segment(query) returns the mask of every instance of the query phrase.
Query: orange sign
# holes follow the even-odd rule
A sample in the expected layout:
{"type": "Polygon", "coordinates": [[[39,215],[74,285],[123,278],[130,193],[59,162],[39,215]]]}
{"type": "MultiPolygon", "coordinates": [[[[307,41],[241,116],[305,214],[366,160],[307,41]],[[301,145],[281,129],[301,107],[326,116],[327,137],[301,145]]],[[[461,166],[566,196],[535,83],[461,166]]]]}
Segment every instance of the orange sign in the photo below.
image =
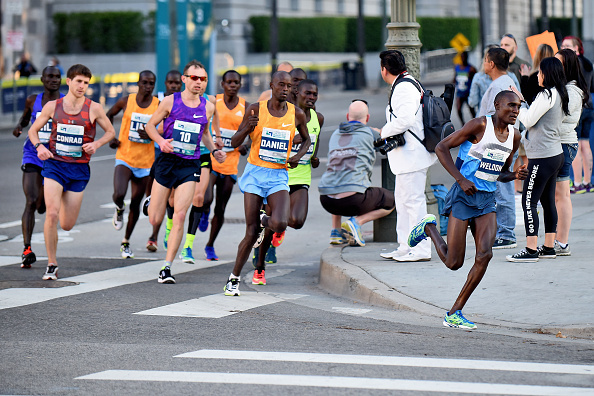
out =
{"type": "Polygon", "coordinates": [[[543,33],[531,36],[526,38],[527,45],[530,52],[531,58],[534,58],[537,49],[540,44],[547,44],[551,46],[555,54],[558,50],[557,44],[554,33],[547,31],[543,32],[543,33]]]}

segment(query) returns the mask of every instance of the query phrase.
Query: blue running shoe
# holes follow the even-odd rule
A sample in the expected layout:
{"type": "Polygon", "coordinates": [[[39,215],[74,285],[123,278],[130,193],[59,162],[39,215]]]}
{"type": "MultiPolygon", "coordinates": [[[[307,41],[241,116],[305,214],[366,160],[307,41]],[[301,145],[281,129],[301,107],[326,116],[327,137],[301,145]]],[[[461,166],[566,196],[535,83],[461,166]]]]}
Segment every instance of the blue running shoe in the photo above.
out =
{"type": "Polygon", "coordinates": [[[180,256],[180,257],[184,263],[194,264],[195,262],[193,255],[192,248],[188,247],[184,247],[180,256]]]}
{"type": "Polygon", "coordinates": [[[202,213],[200,221],[198,227],[199,231],[204,232],[207,230],[209,223],[209,218],[210,210],[209,210],[202,213]]]}
{"type": "Polygon", "coordinates": [[[265,263],[269,264],[273,264],[277,262],[276,252],[276,248],[275,247],[271,245],[268,250],[265,257],[265,263]]]}
{"type": "Polygon", "coordinates": [[[361,227],[357,221],[355,217],[351,217],[346,221],[341,224],[341,227],[348,240],[351,245],[365,246],[365,242],[362,236],[361,227]]]}
{"type": "Polygon", "coordinates": [[[436,218],[433,214],[428,214],[416,225],[414,226],[409,235],[408,240],[408,244],[410,247],[414,247],[424,240],[428,237],[424,229],[427,224],[432,224],[436,225],[436,218]]]}
{"type": "Polygon", "coordinates": [[[461,310],[457,310],[451,315],[446,314],[444,318],[443,325],[447,327],[458,328],[470,330],[476,329],[478,327],[474,323],[466,319],[462,314],[461,310]]]}
{"type": "Polygon", "coordinates": [[[209,261],[218,261],[219,259],[219,258],[216,254],[213,246],[205,246],[205,252],[206,260],[209,261]]]}
{"type": "Polygon", "coordinates": [[[342,230],[337,229],[333,229],[331,230],[330,243],[332,245],[340,245],[346,243],[347,241],[343,234],[342,230]]]}

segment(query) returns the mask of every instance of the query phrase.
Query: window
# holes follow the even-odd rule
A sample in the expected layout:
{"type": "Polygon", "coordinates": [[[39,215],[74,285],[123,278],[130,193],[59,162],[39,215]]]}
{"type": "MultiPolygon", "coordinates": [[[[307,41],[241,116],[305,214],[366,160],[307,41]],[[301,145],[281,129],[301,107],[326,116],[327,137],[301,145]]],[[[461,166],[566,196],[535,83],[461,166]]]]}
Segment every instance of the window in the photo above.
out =
{"type": "Polygon", "coordinates": [[[315,11],[319,13],[322,12],[322,7],[323,1],[321,0],[315,0],[315,11]]]}
{"type": "Polygon", "coordinates": [[[296,11],[300,10],[299,9],[299,0],[290,0],[290,6],[291,10],[296,11]]]}
{"type": "Polygon", "coordinates": [[[337,13],[340,14],[344,14],[344,0],[337,0],[337,13]]]}

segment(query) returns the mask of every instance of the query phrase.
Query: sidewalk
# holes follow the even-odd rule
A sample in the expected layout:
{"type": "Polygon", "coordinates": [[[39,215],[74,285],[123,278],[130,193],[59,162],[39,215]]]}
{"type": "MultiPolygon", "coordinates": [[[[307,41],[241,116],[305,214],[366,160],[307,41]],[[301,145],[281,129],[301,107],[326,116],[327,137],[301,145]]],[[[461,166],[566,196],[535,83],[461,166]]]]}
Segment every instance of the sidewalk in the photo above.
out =
{"type": "MultiPolygon", "coordinates": [[[[562,335],[583,338],[594,338],[594,266],[589,246],[594,236],[592,220],[594,194],[573,195],[573,220],[570,235],[571,256],[525,264],[508,262],[504,257],[524,247],[526,239],[523,224],[517,224],[518,248],[496,250],[485,276],[469,300],[463,311],[466,317],[478,324],[479,328],[483,325],[521,329],[521,330],[556,334],[561,331],[562,335]]],[[[467,239],[467,251],[464,266],[456,272],[450,271],[439,259],[434,248],[430,262],[402,263],[380,258],[379,253],[393,251],[398,243],[369,243],[364,247],[339,246],[326,249],[321,258],[320,275],[320,286],[332,293],[368,303],[409,310],[436,317],[436,325],[440,325],[445,312],[451,307],[462,287],[474,260],[474,242],[469,231],[467,239]]],[[[539,243],[544,240],[542,216],[539,243]]],[[[371,235],[365,235],[367,240],[372,240],[371,235]]]]}

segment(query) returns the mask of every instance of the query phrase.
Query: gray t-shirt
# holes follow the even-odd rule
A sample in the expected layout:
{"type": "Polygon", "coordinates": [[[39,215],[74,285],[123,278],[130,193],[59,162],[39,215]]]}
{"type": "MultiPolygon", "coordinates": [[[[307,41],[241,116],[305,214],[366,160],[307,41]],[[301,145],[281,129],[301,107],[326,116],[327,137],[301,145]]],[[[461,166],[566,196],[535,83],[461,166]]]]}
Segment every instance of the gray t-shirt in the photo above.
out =
{"type": "Polygon", "coordinates": [[[510,90],[510,86],[515,86],[513,80],[507,74],[501,76],[495,80],[491,82],[481,101],[480,108],[477,117],[495,114],[494,99],[499,92],[506,90],[510,90]]]}

